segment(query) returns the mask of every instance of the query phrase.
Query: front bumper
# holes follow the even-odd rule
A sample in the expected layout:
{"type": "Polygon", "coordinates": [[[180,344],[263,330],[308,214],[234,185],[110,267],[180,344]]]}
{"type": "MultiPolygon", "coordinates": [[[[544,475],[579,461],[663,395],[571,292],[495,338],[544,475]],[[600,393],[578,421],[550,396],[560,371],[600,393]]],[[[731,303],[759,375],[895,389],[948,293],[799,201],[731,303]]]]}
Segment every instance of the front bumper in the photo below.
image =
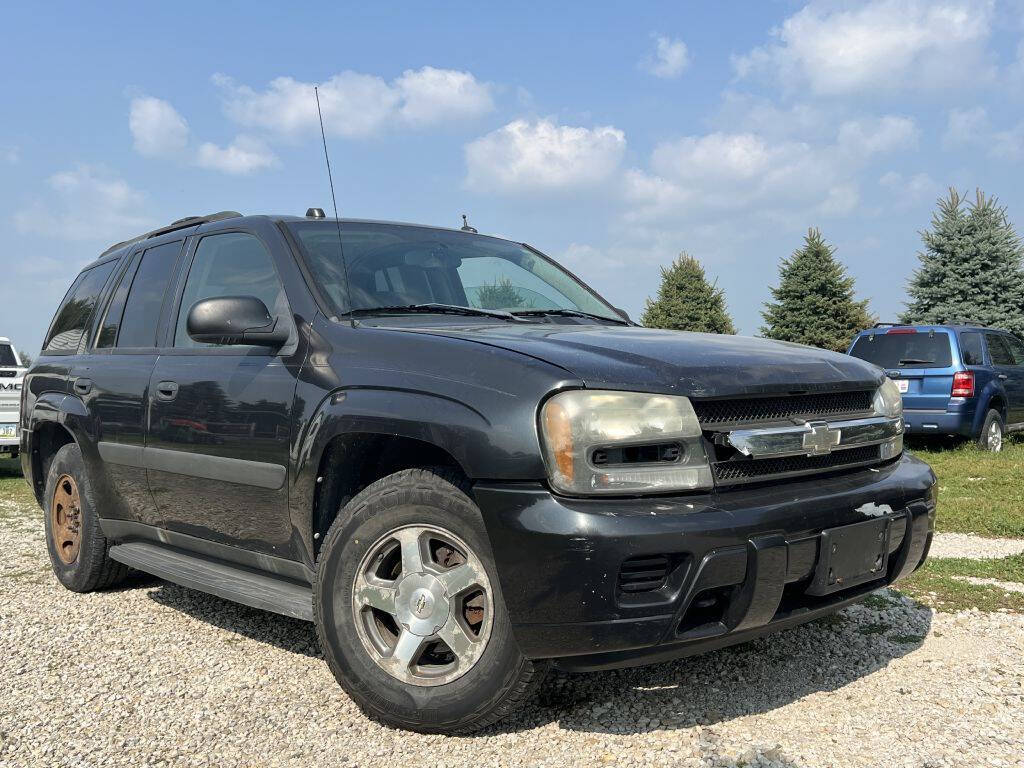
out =
{"type": "Polygon", "coordinates": [[[913,572],[926,556],[934,525],[935,510],[930,491],[936,480],[928,465],[908,455],[888,465],[844,474],[699,495],[621,499],[570,499],[555,496],[540,484],[478,484],[473,491],[483,513],[516,640],[527,657],[556,659],[562,668],[578,670],[615,668],[683,656],[741,641],[821,616],[913,572]],[[888,564],[877,579],[826,594],[812,594],[823,531],[882,517],[889,520],[888,564]],[[646,593],[625,593],[620,585],[620,570],[625,560],[658,556],[670,562],[662,587],[646,593]]]}

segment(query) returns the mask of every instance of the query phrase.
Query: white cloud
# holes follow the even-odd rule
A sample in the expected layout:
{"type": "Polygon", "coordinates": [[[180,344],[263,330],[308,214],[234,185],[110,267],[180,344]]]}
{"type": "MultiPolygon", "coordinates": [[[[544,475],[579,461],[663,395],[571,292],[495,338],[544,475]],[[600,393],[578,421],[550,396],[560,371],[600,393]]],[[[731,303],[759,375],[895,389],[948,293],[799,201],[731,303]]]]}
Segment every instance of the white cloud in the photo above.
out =
{"type": "Polygon", "coordinates": [[[909,177],[895,171],[888,171],[880,177],[879,184],[893,192],[902,202],[911,203],[934,199],[940,193],[939,184],[930,176],[926,173],[918,173],[909,177]]]}
{"type": "Polygon", "coordinates": [[[139,97],[133,99],[130,104],[129,125],[136,151],[143,155],[154,156],[173,153],[183,150],[187,144],[189,133],[188,124],[169,102],[153,97],[139,97]]]}
{"type": "Polygon", "coordinates": [[[429,125],[447,120],[477,117],[493,110],[494,106],[489,85],[478,82],[472,74],[460,71],[439,69],[427,66],[419,70],[407,70],[395,81],[394,86],[401,95],[400,116],[412,125],[429,125]]]}
{"type": "Polygon", "coordinates": [[[278,160],[266,144],[258,139],[244,135],[239,135],[230,144],[223,148],[211,142],[203,143],[199,148],[196,161],[199,166],[228,173],[241,175],[276,165],[278,160]]]}
{"type": "Polygon", "coordinates": [[[993,71],[983,47],[991,31],[994,0],[875,0],[851,6],[813,0],[772,32],[777,41],[757,48],[733,61],[738,77],[758,75],[779,81],[784,87],[793,90],[807,86],[816,94],[841,95],[861,91],[924,88],[938,90],[993,77],[993,71]]]}
{"type": "Polygon", "coordinates": [[[879,118],[845,121],[840,127],[838,135],[838,143],[841,149],[865,156],[888,151],[916,146],[918,134],[914,121],[908,117],[886,116],[879,118]]]}
{"type": "Polygon", "coordinates": [[[557,125],[546,118],[535,122],[516,120],[466,145],[465,152],[467,169],[466,186],[481,190],[516,192],[577,188],[599,183],[607,179],[618,169],[626,147],[626,140],[623,131],[610,126],[588,128],[557,125]]]}
{"type": "Polygon", "coordinates": [[[992,135],[992,142],[989,153],[994,157],[1015,162],[1024,161],[1024,121],[1010,129],[996,132],[992,135]]]}
{"type": "Polygon", "coordinates": [[[970,109],[953,109],[949,112],[946,130],[942,142],[947,146],[975,143],[982,136],[988,133],[990,129],[986,108],[978,106],[970,109]]]}
{"type": "Polygon", "coordinates": [[[19,231],[72,240],[110,240],[119,239],[150,228],[153,222],[144,212],[146,196],[122,179],[98,167],[81,164],[71,170],[58,173],[48,179],[47,184],[51,191],[51,199],[46,202],[37,200],[14,215],[15,224],[19,231]]]}
{"type": "Polygon", "coordinates": [[[623,262],[620,258],[616,258],[588,244],[572,242],[566,248],[557,258],[556,260],[565,265],[578,274],[586,274],[588,270],[603,269],[610,269],[623,266],[623,262]]]}
{"type": "Polygon", "coordinates": [[[730,133],[722,131],[661,142],[652,153],[649,171],[632,169],[625,174],[623,188],[626,200],[631,204],[625,220],[635,222],[654,221],[683,217],[696,218],[709,212],[733,212],[744,209],[768,216],[783,211],[810,211],[829,216],[849,215],[859,204],[858,175],[875,156],[916,145],[918,131],[912,119],[896,116],[883,116],[844,121],[834,133],[832,140],[811,142],[789,139],[770,139],[753,132],[730,133]]]}
{"type": "MultiPolygon", "coordinates": [[[[419,70],[408,70],[390,84],[380,77],[345,70],[319,85],[319,97],[326,133],[342,137],[363,137],[371,135],[393,122],[417,127],[447,121],[476,117],[494,109],[490,85],[477,81],[472,73],[424,67],[419,70]]],[[[229,117],[246,127],[263,129],[286,135],[320,130],[312,83],[303,82],[287,76],[274,78],[262,92],[236,82],[227,76],[218,74],[212,80],[222,89],[225,110],[229,117]]]]}
{"type": "Polygon", "coordinates": [[[662,36],[654,36],[655,44],[655,52],[641,63],[641,67],[656,77],[668,79],[675,78],[681,75],[690,63],[690,56],[686,44],[680,40],[662,36]]]}

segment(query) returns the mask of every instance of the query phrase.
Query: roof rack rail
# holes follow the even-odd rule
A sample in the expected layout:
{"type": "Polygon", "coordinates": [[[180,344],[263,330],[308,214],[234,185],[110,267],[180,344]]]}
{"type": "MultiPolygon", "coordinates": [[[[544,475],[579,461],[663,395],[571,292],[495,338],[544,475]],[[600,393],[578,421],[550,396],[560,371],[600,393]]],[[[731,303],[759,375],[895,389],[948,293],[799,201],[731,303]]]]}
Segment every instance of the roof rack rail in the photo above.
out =
{"type": "Polygon", "coordinates": [[[906,323],[892,322],[876,322],[873,326],[874,328],[889,327],[895,327],[908,325],[906,323]]]}
{"type": "Polygon", "coordinates": [[[150,231],[137,236],[114,244],[109,247],[101,254],[101,258],[106,255],[116,250],[143,240],[158,236],[169,232],[210,222],[233,218],[242,217],[241,213],[234,211],[222,211],[200,216],[188,216],[177,220],[168,225],[150,231]]]}

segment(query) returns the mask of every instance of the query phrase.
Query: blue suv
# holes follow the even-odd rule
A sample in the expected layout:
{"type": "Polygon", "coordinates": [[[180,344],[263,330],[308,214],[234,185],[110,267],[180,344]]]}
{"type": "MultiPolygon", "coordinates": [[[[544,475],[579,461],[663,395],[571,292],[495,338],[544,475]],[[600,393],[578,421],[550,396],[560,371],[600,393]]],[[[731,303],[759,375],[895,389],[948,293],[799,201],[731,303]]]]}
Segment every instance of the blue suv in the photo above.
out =
{"type": "Polygon", "coordinates": [[[903,325],[891,323],[880,323],[856,336],[848,354],[879,366],[896,382],[902,395],[907,434],[959,435],[975,439],[980,447],[992,451],[1001,450],[1005,433],[1024,429],[1024,343],[1010,332],[974,324],[937,325],[903,325]]]}

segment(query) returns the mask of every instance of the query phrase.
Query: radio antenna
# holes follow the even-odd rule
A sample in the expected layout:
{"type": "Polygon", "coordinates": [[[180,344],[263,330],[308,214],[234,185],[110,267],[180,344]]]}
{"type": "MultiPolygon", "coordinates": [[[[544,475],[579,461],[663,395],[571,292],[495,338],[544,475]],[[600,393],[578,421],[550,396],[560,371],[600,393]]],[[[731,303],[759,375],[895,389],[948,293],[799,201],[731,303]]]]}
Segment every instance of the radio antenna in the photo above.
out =
{"type": "Polygon", "coordinates": [[[356,328],[355,316],[353,310],[347,265],[344,254],[340,221],[333,182],[321,108],[318,93],[318,87],[314,85],[314,90],[325,158],[333,207],[336,223],[340,258],[345,281],[345,293],[348,300],[349,315],[351,327],[356,328]]]}

